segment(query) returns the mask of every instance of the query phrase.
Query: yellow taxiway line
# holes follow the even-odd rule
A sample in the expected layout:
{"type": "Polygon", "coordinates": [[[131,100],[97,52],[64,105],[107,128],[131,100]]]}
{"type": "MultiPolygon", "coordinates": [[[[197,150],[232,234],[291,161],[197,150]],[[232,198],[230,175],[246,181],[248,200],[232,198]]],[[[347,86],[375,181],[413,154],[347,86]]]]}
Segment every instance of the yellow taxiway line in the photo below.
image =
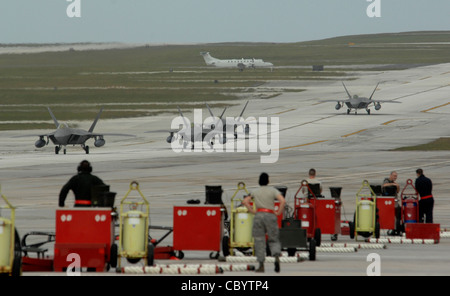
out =
{"type": "Polygon", "coordinates": [[[447,102],[447,103],[437,106],[424,110],[423,110],[419,112],[423,112],[425,113],[432,110],[446,106],[450,104],[450,102],[447,102]]]}

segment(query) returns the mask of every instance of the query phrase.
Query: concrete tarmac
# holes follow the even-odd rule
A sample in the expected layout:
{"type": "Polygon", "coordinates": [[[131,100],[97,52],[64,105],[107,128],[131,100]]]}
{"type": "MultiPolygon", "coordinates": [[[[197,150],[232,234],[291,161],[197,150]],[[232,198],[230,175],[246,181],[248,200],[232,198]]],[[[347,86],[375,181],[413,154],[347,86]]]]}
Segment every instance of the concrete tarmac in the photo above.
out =
{"type": "MultiPolygon", "coordinates": [[[[268,133],[272,151],[262,153],[264,146],[258,146],[257,152],[251,152],[248,143],[243,152],[194,151],[176,153],[166,141],[167,133],[161,131],[169,129],[174,116],[166,114],[150,117],[99,121],[95,132],[135,134],[133,138],[106,136],[106,145],[101,148],[92,147],[88,156],[80,147],[67,147],[67,154],[55,155],[52,144],[41,149],[33,147],[38,136],[26,136],[49,131],[9,131],[1,133],[0,159],[2,192],[17,209],[17,228],[21,236],[31,231],[55,231],[55,212],[61,187],[74,174],[80,161],[87,159],[92,163],[95,173],[111,186],[111,191],[117,192],[116,205],[128,190],[131,181],[138,181],[142,191],[150,201],[150,225],[169,227],[173,226],[173,205],[184,205],[191,199],[205,200],[205,185],[221,185],[224,191],[222,198],[228,208],[238,182],[243,181],[249,190],[256,188],[259,174],[267,171],[272,185],[286,185],[288,189],[286,199],[292,207],[295,194],[310,168],[316,168],[325,190],[325,196],[330,197],[328,187],[341,186],[343,207],[342,220],[351,220],[355,209],[355,197],[364,179],[373,184],[379,184],[394,170],[398,172],[400,187],[404,187],[408,179],[416,180],[416,168],[422,168],[426,176],[432,179],[435,199],[434,222],[441,224],[441,229],[450,228],[449,167],[450,151],[423,151],[397,152],[390,149],[430,142],[440,137],[450,136],[447,126],[449,113],[450,63],[395,71],[355,72],[350,75],[346,85],[350,92],[362,96],[369,96],[376,84],[381,81],[373,100],[396,100],[402,104],[383,104],[380,111],[371,110],[370,116],[363,110],[347,115],[346,108],[335,110],[335,103],[321,100],[343,99],[347,97],[340,80],[311,81],[271,81],[254,89],[256,95],[260,88],[276,91],[289,88],[306,90],[301,92],[287,92],[270,99],[251,99],[243,117],[268,118],[269,123],[279,119],[279,140],[276,146],[276,133],[268,133]],[[261,156],[270,154],[279,156],[274,163],[261,163],[261,156]]],[[[380,256],[381,275],[450,275],[450,239],[442,238],[439,244],[428,245],[408,244],[387,244],[385,249],[361,249],[353,253],[317,253],[317,261],[305,261],[298,263],[283,263],[281,273],[275,274],[271,263],[266,263],[266,275],[296,276],[301,275],[367,275],[368,255],[373,252],[380,256]]],[[[188,251],[182,261],[158,260],[160,264],[187,263],[218,263],[209,258],[209,251],[188,251]]],[[[228,109],[225,115],[237,116],[247,100],[243,99],[239,104],[228,109]]],[[[224,272],[223,275],[255,275],[250,271],[224,272]]],[[[165,234],[164,230],[151,230],[150,235],[156,239],[165,234]]],[[[340,235],[336,243],[355,242],[347,236],[340,235]]],[[[172,234],[160,244],[164,246],[172,244],[172,234]]],[[[65,207],[72,208],[73,196],[69,195],[65,207]]],[[[183,110],[186,117],[194,118],[193,110],[183,110]]],[[[79,128],[88,128],[91,122],[79,122],[79,128]]],[[[323,234],[322,242],[331,242],[330,236],[323,234]]],[[[111,270],[100,275],[120,275],[111,270]]],[[[39,275],[48,273],[25,272],[24,275],[39,275]]],[[[209,116],[205,107],[202,120],[209,116]]],[[[53,275],[65,275],[65,273],[49,273],[53,275]]],[[[47,253],[52,256],[52,245],[47,253]]],[[[223,110],[214,110],[218,115],[223,110]]]]}

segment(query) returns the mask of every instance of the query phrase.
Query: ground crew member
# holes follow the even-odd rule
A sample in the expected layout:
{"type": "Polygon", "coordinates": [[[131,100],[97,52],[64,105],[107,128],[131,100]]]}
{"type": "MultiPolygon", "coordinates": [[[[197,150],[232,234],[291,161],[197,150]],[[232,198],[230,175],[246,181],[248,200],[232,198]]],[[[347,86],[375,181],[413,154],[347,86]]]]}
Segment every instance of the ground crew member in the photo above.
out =
{"type": "Polygon", "coordinates": [[[423,170],[419,168],[416,170],[417,178],[415,181],[415,187],[418,192],[420,196],[419,207],[419,221],[422,223],[433,223],[433,215],[434,199],[432,193],[432,181],[423,174],[423,170]]]}
{"type": "Polygon", "coordinates": [[[400,227],[401,213],[401,206],[398,202],[397,198],[400,191],[400,186],[397,182],[398,174],[396,171],[392,171],[389,177],[385,178],[382,185],[382,195],[385,196],[394,196],[396,197],[395,210],[395,229],[392,229],[388,231],[388,235],[397,235],[401,233],[400,227]]]}
{"type": "MultiPolygon", "coordinates": [[[[316,197],[322,197],[322,193],[323,189],[321,182],[316,178],[316,170],[313,168],[311,168],[308,173],[309,178],[307,179],[306,180],[309,186],[310,185],[315,185],[319,186],[319,188],[320,192],[313,192],[316,197]]],[[[303,188],[302,191],[305,197],[310,197],[311,194],[307,188],[303,188]]]]}
{"type": "Polygon", "coordinates": [[[267,173],[261,173],[259,180],[259,184],[261,187],[252,192],[244,198],[243,203],[249,211],[255,215],[253,225],[252,234],[254,238],[254,242],[255,254],[260,267],[255,272],[264,272],[264,265],[266,249],[266,234],[267,232],[269,248],[275,259],[275,271],[280,272],[280,262],[279,257],[281,253],[281,244],[279,238],[279,231],[277,219],[277,215],[279,215],[283,212],[285,204],[285,200],[281,193],[273,187],[267,186],[269,182],[269,177],[267,173]],[[279,208],[275,213],[274,201],[279,200],[279,208]],[[251,204],[252,198],[255,205],[256,211],[251,204]]]}
{"type": "Polygon", "coordinates": [[[399,191],[400,191],[400,187],[398,183],[396,181],[398,177],[398,173],[396,171],[392,171],[389,177],[384,179],[382,186],[382,192],[384,196],[397,196],[399,191]]]}
{"type": "Polygon", "coordinates": [[[83,160],[79,165],[77,169],[78,173],[69,180],[62,188],[60,192],[59,199],[59,206],[64,207],[66,198],[69,191],[72,190],[75,196],[75,207],[87,207],[91,206],[91,190],[94,186],[105,185],[102,180],[98,177],[91,174],[92,168],[90,164],[87,160],[83,160]]]}

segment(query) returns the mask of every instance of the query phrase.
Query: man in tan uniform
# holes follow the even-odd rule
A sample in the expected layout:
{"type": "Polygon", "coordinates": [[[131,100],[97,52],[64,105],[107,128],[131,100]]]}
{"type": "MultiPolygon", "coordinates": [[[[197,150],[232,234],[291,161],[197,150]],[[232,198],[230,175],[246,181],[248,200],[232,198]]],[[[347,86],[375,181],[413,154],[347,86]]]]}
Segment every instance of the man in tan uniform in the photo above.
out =
{"type": "Polygon", "coordinates": [[[275,258],[275,271],[280,272],[280,262],[279,257],[281,253],[281,244],[279,238],[279,231],[277,219],[278,215],[282,214],[285,204],[285,200],[281,193],[276,189],[270,186],[267,186],[269,182],[269,176],[265,173],[261,173],[259,180],[259,184],[261,187],[257,189],[244,198],[243,203],[251,213],[255,214],[252,233],[254,238],[254,242],[255,254],[260,267],[255,272],[264,272],[264,266],[266,247],[266,232],[268,236],[268,242],[271,252],[275,258]],[[274,202],[278,200],[280,204],[278,210],[275,212],[274,202]],[[251,204],[253,198],[256,210],[254,210],[251,204]]]}

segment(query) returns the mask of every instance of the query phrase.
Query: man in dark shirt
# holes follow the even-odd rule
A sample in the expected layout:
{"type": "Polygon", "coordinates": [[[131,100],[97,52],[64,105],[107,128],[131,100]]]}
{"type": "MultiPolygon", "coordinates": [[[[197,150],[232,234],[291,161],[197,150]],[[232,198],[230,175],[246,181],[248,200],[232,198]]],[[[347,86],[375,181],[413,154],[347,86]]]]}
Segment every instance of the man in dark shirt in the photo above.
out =
{"type": "Polygon", "coordinates": [[[62,188],[60,192],[59,199],[59,206],[64,207],[66,198],[70,190],[74,191],[75,199],[75,206],[78,207],[87,206],[91,206],[91,190],[94,186],[105,185],[101,179],[96,176],[91,174],[92,170],[90,163],[86,159],[79,164],[78,169],[78,174],[72,177],[62,188]]]}
{"type": "Polygon", "coordinates": [[[432,181],[428,178],[423,175],[423,170],[419,168],[416,170],[417,178],[415,182],[415,187],[418,192],[420,196],[419,207],[419,220],[422,224],[424,222],[427,223],[433,223],[433,215],[434,199],[432,193],[432,181]],[[425,220],[424,218],[425,215],[425,220]]]}

